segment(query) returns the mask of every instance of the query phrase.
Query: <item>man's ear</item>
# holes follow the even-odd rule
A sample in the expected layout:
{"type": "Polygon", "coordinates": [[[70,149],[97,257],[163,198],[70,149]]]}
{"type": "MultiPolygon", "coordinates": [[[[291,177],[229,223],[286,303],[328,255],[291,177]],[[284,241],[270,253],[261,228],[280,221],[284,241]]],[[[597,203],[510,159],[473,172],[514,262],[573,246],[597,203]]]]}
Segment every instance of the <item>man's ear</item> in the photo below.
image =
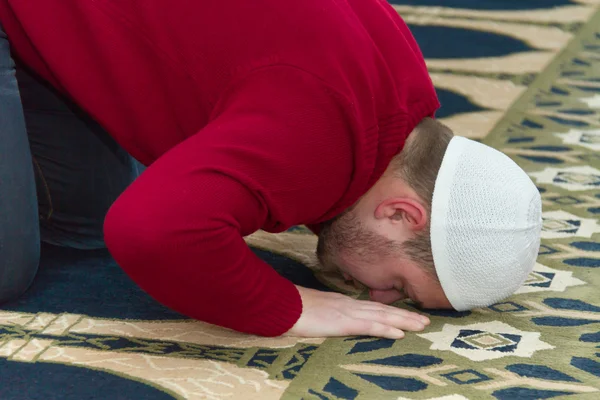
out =
{"type": "Polygon", "coordinates": [[[387,219],[390,223],[395,224],[402,223],[407,225],[413,231],[419,231],[424,229],[427,225],[428,217],[425,207],[421,203],[414,199],[406,197],[398,197],[385,200],[379,205],[375,211],[375,218],[380,220],[383,219],[387,219]]]}

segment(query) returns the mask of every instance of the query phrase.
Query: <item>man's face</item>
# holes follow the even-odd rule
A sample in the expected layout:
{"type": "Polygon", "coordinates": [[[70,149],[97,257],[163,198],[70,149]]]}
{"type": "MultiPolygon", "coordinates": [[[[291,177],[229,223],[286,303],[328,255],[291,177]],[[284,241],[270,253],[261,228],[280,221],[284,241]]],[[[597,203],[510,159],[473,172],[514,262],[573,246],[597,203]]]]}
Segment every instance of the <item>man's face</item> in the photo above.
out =
{"type": "Polygon", "coordinates": [[[387,304],[406,299],[412,300],[420,308],[446,309],[452,307],[445,295],[441,286],[431,275],[403,254],[402,242],[411,238],[413,232],[407,232],[403,240],[401,236],[394,240],[377,231],[378,226],[370,221],[360,220],[358,209],[351,209],[325,225],[320,232],[317,253],[320,261],[326,268],[339,270],[347,280],[352,280],[369,288],[371,300],[387,304]]]}

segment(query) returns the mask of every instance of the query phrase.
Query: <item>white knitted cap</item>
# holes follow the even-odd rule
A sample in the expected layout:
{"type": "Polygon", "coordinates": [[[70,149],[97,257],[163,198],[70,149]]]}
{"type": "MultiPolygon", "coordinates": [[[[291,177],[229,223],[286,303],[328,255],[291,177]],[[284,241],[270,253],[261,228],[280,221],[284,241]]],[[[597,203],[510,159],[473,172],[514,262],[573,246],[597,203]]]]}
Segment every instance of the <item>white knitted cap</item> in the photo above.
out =
{"type": "Polygon", "coordinates": [[[536,187],[528,176],[517,164],[504,154],[490,147],[463,137],[454,137],[448,145],[436,182],[433,197],[431,219],[431,243],[435,267],[445,294],[454,308],[459,311],[480,307],[487,307],[508,297],[521,287],[534,267],[539,250],[542,222],[541,197],[536,187]]]}

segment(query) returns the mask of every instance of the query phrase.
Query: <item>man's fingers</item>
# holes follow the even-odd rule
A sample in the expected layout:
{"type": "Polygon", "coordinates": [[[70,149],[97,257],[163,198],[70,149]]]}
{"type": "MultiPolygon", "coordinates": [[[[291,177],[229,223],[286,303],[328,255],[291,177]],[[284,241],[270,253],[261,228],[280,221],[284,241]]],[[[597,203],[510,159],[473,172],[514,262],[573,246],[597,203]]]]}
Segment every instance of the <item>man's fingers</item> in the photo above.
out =
{"type": "Polygon", "coordinates": [[[421,331],[425,328],[425,324],[418,320],[410,318],[394,313],[390,313],[383,310],[354,310],[351,314],[353,318],[359,319],[368,320],[390,326],[399,329],[410,331],[421,331]]]}
{"type": "Polygon", "coordinates": [[[393,339],[401,339],[405,336],[403,331],[394,327],[374,321],[366,319],[354,319],[346,330],[345,335],[352,336],[369,336],[393,339]]]}
{"type": "Polygon", "coordinates": [[[404,338],[404,331],[422,331],[429,321],[427,318],[416,313],[370,301],[360,301],[341,294],[320,292],[315,290],[297,287],[302,299],[303,309],[301,316],[296,323],[288,332],[289,336],[307,337],[340,336],[368,336],[395,339],[404,338]]]}
{"type": "Polygon", "coordinates": [[[427,326],[430,322],[429,318],[423,315],[413,312],[399,308],[385,305],[379,303],[368,301],[362,300],[357,302],[361,303],[358,309],[363,310],[367,310],[374,311],[383,310],[386,312],[413,319],[421,322],[427,326]]]}

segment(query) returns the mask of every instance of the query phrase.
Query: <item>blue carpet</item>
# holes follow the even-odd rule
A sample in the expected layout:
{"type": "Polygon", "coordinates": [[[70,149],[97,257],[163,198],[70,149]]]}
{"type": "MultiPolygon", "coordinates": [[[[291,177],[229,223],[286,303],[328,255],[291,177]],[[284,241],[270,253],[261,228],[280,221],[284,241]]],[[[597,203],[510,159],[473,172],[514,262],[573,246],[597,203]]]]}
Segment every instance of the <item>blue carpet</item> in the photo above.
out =
{"type": "Polygon", "coordinates": [[[490,57],[499,57],[526,51],[534,50],[523,41],[508,36],[471,29],[446,27],[440,26],[431,26],[415,25],[409,24],[410,29],[418,43],[426,59],[456,59],[490,57]]]}
{"type": "Polygon", "coordinates": [[[103,393],[98,399],[123,400],[172,400],[173,396],[160,390],[139,382],[117,376],[111,373],[96,370],[58,364],[50,364],[16,363],[0,358],[0,399],[7,400],[19,399],[26,400],[75,399],[79,400],[93,398],[94,394],[103,393]]]}
{"type": "MultiPolygon", "coordinates": [[[[187,318],[168,309],[155,301],[135,284],[117,265],[106,250],[86,251],[62,248],[44,244],[38,276],[28,291],[16,301],[2,305],[2,310],[34,313],[43,312],[56,314],[65,313],[81,314],[101,318],[120,318],[146,320],[161,320],[184,319],[187,318]]],[[[283,276],[296,284],[321,290],[331,290],[316,279],[308,268],[283,256],[259,250],[253,250],[283,276]]]]}

